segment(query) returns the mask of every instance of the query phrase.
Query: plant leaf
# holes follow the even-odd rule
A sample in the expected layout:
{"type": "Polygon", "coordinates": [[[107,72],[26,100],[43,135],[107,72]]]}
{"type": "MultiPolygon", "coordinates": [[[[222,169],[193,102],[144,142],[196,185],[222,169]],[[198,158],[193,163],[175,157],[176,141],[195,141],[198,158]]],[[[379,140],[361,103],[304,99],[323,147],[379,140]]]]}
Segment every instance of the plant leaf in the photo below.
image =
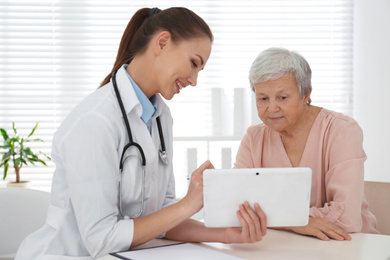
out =
{"type": "Polygon", "coordinates": [[[12,125],[12,127],[14,131],[15,135],[17,135],[17,131],[15,127],[15,122],[13,122],[12,125]]]}
{"type": "Polygon", "coordinates": [[[1,134],[3,137],[5,142],[6,141],[7,143],[7,141],[9,138],[9,137],[5,129],[1,128],[0,129],[1,134]]]}
{"type": "Polygon", "coordinates": [[[29,137],[33,135],[38,126],[38,122],[39,123],[38,121],[35,126],[31,132],[28,136],[29,137]]]}
{"type": "Polygon", "coordinates": [[[1,168],[2,166],[8,164],[10,159],[9,158],[5,160],[2,160],[1,164],[0,165],[1,168]]]}
{"type": "Polygon", "coordinates": [[[27,157],[29,158],[35,160],[33,161],[38,161],[38,159],[39,159],[37,155],[33,154],[32,153],[31,157],[27,157]]]}
{"type": "Polygon", "coordinates": [[[4,154],[1,161],[4,161],[9,160],[12,154],[12,150],[9,150],[8,152],[4,154]]]}
{"type": "Polygon", "coordinates": [[[26,155],[28,155],[33,156],[34,154],[29,147],[26,148],[22,150],[26,155]]]}
{"type": "Polygon", "coordinates": [[[16,158],[14,161],[14,167],[19,167],[21,163],[22,159],[23,158],[18,157],[20,158],[16,158]]]}
{"type": "MultiPolygon", "coordinates": [[[[35,165],[35,163],[33,163],[39,161],[33,158],[27,158],[27,159],[31,164],[35,165]]],[[[27,165],[27,162],[24,163],[27,165]]]]}
{"type": "Polygon", "coordinates": [[[41,151],[39,151],[39,153],[46,157],[48,160],[51,160],[51,157],[50,157],[41,151]]]}
{"type": "Polygon", "coordinates": [[[16,136],[9,139],[10,144],[11,142],[16,143],[14,142],[19,143],[20,143],[20,137],[18,136],[16,136]]]}
{"type": "Polygon", "coordinates": [[[33,142],[40,141],[38,142],[43,142],[45,141],[39,138],[35,138],[37,139],[32,139],[31,140],[29,139],[24,140],[27,142],[33,142]]]}
{"type": "Polygon", "coordinates": [[[44,165],[47,166],[46,162],[40,159],[38,159],[39,162],[44,165]]]}
{"type": "Polygon", "coordinates": [[[3,179],[4,181],[6,179],[9,167],[9,164],[5,164],[4,168],[4,172],[3,179]]]}

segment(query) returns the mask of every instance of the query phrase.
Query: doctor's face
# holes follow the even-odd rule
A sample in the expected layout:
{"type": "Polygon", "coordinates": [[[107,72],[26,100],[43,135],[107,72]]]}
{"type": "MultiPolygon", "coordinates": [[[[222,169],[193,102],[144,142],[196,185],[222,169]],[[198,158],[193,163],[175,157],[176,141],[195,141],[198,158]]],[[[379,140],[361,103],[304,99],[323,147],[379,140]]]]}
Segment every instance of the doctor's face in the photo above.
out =
{"type": "Polygon", "coordinates": [[[211,51],[211,40],[207,37],[198,37],[187,40],[183,40],[176,43],[171,41],[164,47],[164,52],[159,61],[159,87],[158,91],[164,98],[168,100],[172,99],[175,94],[179,94],[181,90],[189,85],[196,86],[198,74],[205,66],[209,58],[211,51]]]}

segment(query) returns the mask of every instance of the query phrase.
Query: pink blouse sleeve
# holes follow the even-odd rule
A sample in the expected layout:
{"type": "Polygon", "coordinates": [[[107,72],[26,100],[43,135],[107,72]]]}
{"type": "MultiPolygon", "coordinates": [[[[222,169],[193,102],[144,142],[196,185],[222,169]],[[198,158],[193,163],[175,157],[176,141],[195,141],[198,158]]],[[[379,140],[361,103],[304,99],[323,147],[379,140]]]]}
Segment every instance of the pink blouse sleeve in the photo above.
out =
{"type": "Polygon", "coordinates": [[[327,130],[328,134],[325,134],[323,150],[324,174],[325,195],[326,199],[322,208],[312,207],[310,210],[310,216],[324,218],[350,232],[360,232],[363,224],[361,214],[364,190],[364,163],[366,156],[362,146],[363,140],[363,133],[356,121],[352,120],[338,118],[332,122],[330,126],[327,130]]]}

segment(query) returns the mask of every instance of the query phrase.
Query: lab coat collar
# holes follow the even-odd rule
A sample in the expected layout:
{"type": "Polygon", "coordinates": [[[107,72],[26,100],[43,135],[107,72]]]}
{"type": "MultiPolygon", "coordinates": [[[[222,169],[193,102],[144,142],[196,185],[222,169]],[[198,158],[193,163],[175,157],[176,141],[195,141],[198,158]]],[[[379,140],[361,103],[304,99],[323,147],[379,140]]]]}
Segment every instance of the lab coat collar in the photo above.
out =
{"type": "MultiPolygon", "coordinates": [[[[129,79],[128,79],[126,70],[127,64],[124,64],[117,72],[116,79],[118,88],[125,108],[125,110],[128,115],[134,111],[138,117],[142,117],[142,107],[140,102],[138,99],[129,79]]],[[[164,110],[168,109],[168,108],[160,94],[155,94],[155,104],[157,109],[153,117],[154,118],[162,114],[164,110]]],[[[115,96],[115,92],[112,86],[111,86],[112,90],[115,96]]],[[[112,85],[112,78],[111,81],[111,85],[112,85]]]]}
{"type": "MultiPolygon", "coordinates": [[[[137,116],[141,117],[142,113],[142,107],[140,102],[137,97],[135,92],[126,74],[126,70],[127,64],[125,64],[117,71],[116,78],[117,86],[124,106],[126,113],[129,114],[134,110],[137,116]]],[[[112,91],[114,95],[116,101],[116,97],[115,92],[112,86],[112,91]]],[[[112,77],[111,80],[111,85],[113,85],[112,81],[112,77]]]]}
{"type": "Polygon", "coordinates": [[[125,69],[126,74],[132,85],[134,89],[138,99],[140,101],[142,108],[142,114],[141,118],[143,121],[147,126],[150,132],[151,120],[157,109],[155,103],[155,96],[154,96],[150,99],[148,99],[148,98],[134,81],[125,69]]]}

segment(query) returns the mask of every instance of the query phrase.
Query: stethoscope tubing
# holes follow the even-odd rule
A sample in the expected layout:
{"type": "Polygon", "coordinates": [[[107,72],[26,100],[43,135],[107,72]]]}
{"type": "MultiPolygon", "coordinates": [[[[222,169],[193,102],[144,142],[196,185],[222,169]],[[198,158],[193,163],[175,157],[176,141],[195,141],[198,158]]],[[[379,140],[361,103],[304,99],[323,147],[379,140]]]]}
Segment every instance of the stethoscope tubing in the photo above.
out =
{"type": "Polygon", "coordinates": [[[139,151],[141,155],[142,161],[141,159],[142,165],[143,166],[147,165],[146,164],[146,160],[144,152],[141,146],[137,143],[133,141],[130,125],[127,116],[119,91],[118,86],[117,88],[116,75],[117,71],[114,71],[112,75],[112,81],[116,95],[125,123],[129,139],[129,143],[124,147],[121,157],[120,166],[121,171],[123,168],[123,162],[122,160],[126,150],[132,146],[136,146],[139,151]]]}
{"type": "MultiPolygon", "coordinates": [[[[122,199],[121,192],[122,188],[123,166],[124,160],[123,162],[124,155],[127,149],[133,146],[139,150],[141,157],[142,178],[141,199],[141,204],[139,212],[135,215],[130,218],[137,218],[143,214],[144,208],[144,201],[145,179],[145,172],[146,160],[144,152],[141,146],[137,143],[133,141],[130,125],[119,91],[116,80],[116,75],[117,71],[112,72],[112,82],[115,92],[121,111],[123,118],[125,122],[126,128],[128,134],[129,142],[123,149],[122,154],[120,160],[120,171],[118,192],[119,200],[119,212],[120,216],[124,219],[129,219],[130,217],[124,215],[122,207],[122,199]]],[[[161,150],[159,151],[160,157],[164,164],[168,164],[168,157],[166,153],[164,139],[160,119],[158,116],[156,119],[158,127],[159,134],[161,146],[161,150]]]]}

